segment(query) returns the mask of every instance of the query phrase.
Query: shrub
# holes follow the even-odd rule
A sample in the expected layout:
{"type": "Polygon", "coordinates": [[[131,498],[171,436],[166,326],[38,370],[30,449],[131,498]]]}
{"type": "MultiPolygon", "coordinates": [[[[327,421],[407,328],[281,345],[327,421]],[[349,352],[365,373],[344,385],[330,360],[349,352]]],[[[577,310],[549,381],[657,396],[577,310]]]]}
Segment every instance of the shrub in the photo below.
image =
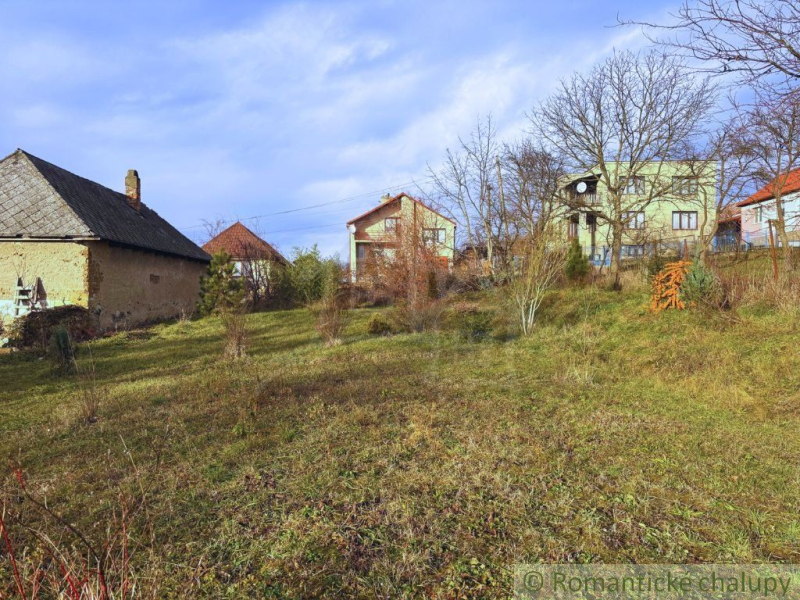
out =
{"type": "Polygon", "coordinates": [[[231,261],[231,257],[226,252],[222,251],[213,256],[208,268],[207,275],[201,279],[200,299],[198,303],[198,309],[201,314],[205,315],[238,308],[244,300],[244,292],[242,280],[236,276],[235,266],[231,261]]]}
{"type": "Polygon", "coordinates": [[[97,422],[99,409],[106,398],[106,389],[98,385],[96,377],[95,365],[90,351],[88,360],[82,360],[78,370],[81,399],[81,412],[83,421],[90,424],[97,422]]]}
{"type": "Polygon", "coordinates": [[[706,304],[713,303],[719,294],[719,284],[717,279],[713,272],[702,264],[699,260],[695,260],[688,269],[680,285],[680,292],[681,298],[685,303],[700,304],[706,304]]]}
{"type": "Polygon", "coordinates": [[[647,274],[649,279],[651,280],[663,270],[667,263],[664,257],[660,254],[656,248],[650,257],[647,262],[647,274]]]}
{"type": "Polygon", "coordinates": [[[444,308],[443,301],[433,300],[426,298],[416,301],[398,300],[391,312],[391,319],[395,330],[411,333],[416,333],[436,329],[439,324],[444,308]]]}
{"type": "Polygon", "coordinates": [[[246,316],[241,309],[235,309],[222,312],[221,317],[225,332],[226,343],[225,348],[225,357],[231,359],[236,359],[243,358],[246,354],[247,335],[246,324],[246,316]]]}
{"type": "Polygon", "coordinates": [[[329,290],[319,302],[312,309],[316,318],[316,328],[318,332],[327,345],[331,346],[339,343],[342,334],[346,325],[348,316],[346,294],[340,290],[329,290]]]}
{"type": "Polygon", "coordinates": [[[286,284],[289,288],[288,292],[294,301],[303,305],[309,306],[321,300],[328,293],[334,293],[338,288],[341,275],[341,269],[336,258],[323,259],[316,245],[309,249],[295,249],[291,266],[286,269],[286,284]]]}
{"type": "Polygon", "coordinates": [[[53,371],[56,375],[70,375],[76,373],[76,365],[75,361],[76,349],[70,337],[68,330],[64,327],[58,327],[51,335],[48,345],[48,356],[50,359],[53,371]]]}
{"type": "Polygon", "coordinates": [[[393,326],[382,314],[378,313],[372,315],[367,325],[367,332],[372,335],[388,335],[393,333],[393,326]]]}
{"type": "Polygon", "coordinates": [[[591,266],[589,262],[588,257],[583,254],[582,249],[577,238],[573,238],[566,257],[565,273],[568,279],[573,281],[585,279],[591,271],[591,266]]]}
{"type": "Polygon", "coordinates": [[[455,329],[459,337],[466,341],[481,341],[487,338],[491,334],[493,327],[494,314],[489,311],[481,310],[478,305],[465,303],[462,303],[455,306],[452,316],[452,321],[455,329]]]}
{"type": "Polygon", "coordinates": [[[54,331],[59,328],[66,329],[71,339],[76,342],[83,341],[94,337],[95,331],[91,317],[87,309],[82,307],[68,305],[30,312],[15,319],[9,327],[9,345],[16,348],[37,348],[43,352],[47,351],[50,339],[54,331]]]}

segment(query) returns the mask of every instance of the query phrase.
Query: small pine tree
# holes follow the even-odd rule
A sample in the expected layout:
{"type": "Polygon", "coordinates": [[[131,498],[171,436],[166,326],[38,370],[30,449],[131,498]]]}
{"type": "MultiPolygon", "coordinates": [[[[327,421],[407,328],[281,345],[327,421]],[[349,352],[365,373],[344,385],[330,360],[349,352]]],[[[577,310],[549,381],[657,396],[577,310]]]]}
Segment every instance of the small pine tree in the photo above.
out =
{"type": "Polygon", "coordinates": [[[583,254],[582,249],[577,238],[573,238],[567,256],[565,271],[566,275],[569,280],[579,280],[583,279],[589,275],[591,268],[588,258],[583,254]]]}
{"type": "Polygon", "coordinates": [[[718,280],[713,271],[704,266],[702,262],[697,259],[695,259],[689,268],[682,282],[680,292],[681,298],[684,302],[696,304],[701,304],[712,302],[719,291],[719,285],[718,280]]]}
{"type": "Polygon", "coordinates": [[[240,278],[236,276],[235,266],[226,252],[222,251],[212,256],[208,269],[208,275],[201,279],[200,301],[198,303],[198,309],[201,314],[208,315],[212,313],[237,307],[241,304],[244,296],[243,284],[240,278]]]}

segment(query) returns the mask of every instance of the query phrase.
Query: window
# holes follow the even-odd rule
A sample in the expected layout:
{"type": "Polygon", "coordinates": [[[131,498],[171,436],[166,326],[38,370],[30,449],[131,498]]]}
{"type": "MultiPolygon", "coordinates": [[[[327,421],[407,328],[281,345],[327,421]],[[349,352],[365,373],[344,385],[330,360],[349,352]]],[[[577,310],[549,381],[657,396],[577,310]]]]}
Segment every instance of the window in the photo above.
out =
{"type": "Polygon", "coordinates": [[[234,261],[234,275],[237,276],[241,276],[243,273],[242,262],[238,261],[234,261]]]}
{"type": "Polygon", "coordinates": [[[568,238],[571,239],[577,238],[579,235],[579,225],[578,216],[571,218],[568,224],[568,238]]]}
{"type": "Polygon", "coordinates": [[[441,228],[424,228],[422,234],[422,238],[424,243],[429,244],[445,244],[445,229],[441,228]]]}
{"type": "Polygon", "coordinates": [[[697,230],[697,211],[673,211],[672,216],[672,226],[673,230],[697,230]]]}
{"type": "Polygon", "coordinates": [[[621,249],[621,256],[626,257],[639,257],[644,255],[644,245],[623,245],[621,249]]]}
{"type": "Polygon", "coordinates": [[[385,219],[385,233],[397,233],[399,226],[399,218],[395,217],[389,217],[385,219]]]}
{"type": "Polygon", "coordinates": [[[641,195],[645,193],[645,181],[644,177],[632,177],[628,178],[622,178],[624,194],[629,195],[641,195]]]}
{"type": "Polygon", "coordinates": [[[755,223],[763,223],[763,206],[759,206],[755,208],[754,213],[754,217],[755,223]]]}
{"type": "Polygon", "coordinates": [[[698,188],[698,177],[682,176],[672,176],[672,187],[675,195],[686,196],[692,196],[697,194],[698,188]]]}
{"type": "Polygon", "coordinates": [[[626,229],[644,229],[645,225],[645,213],[641,211],[628,211],[623,214],[623,218],[625,225],[626,229]]]}
{"type": "Polygon", "coordinates": [[[361,261],[365,260],[366,256],[366,249],[365,244],[361,243],[360,243],[356,245],[356,255],[357,261],[361,261]]]}

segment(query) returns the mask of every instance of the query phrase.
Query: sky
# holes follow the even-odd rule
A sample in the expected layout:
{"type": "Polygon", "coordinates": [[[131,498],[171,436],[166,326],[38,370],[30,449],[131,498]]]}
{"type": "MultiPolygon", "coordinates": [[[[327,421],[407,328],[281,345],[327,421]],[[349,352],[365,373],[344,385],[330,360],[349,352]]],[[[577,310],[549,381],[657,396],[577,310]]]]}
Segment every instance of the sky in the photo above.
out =
{"type": "Polygon", "coordinates": [[[375,205],[383,193],[425,191],[429,165],[435,168],[460,136],[468,136],[477,120],[491,114],[504,142],[524,136],[526,113],[575,70],[586,70],[616,49],[639,49],[649,44],[638,29],[614,27],[618,15],[624,19],[664,20],[678,1],[448,1],[287,2],[196,0],[122,2],[62,0],[0,0],[0,86],[0,157],[19,148],[80,175],[122,192],[127,169],[137,169],[142,180],[142,201],[200,244],[208,238],[203,221],[241,221],[284,252],[317,244],[324,254],[346,256],[348,234],[344,223],[375,205]]]}

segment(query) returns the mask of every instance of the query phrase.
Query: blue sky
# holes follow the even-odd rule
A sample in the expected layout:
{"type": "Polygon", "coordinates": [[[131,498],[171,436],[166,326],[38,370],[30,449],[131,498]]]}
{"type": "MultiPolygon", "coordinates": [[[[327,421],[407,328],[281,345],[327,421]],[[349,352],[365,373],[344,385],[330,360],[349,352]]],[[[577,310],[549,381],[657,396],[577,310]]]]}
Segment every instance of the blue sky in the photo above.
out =
{"type": "Polygon", "coordinates": [[[204,241],[203,219],[264,217],[243,221],[284,251],[317,243],[324,252],[346,254],[347,235],[344,222],[375,204],[383,191],[414,191],[425,184],[426,164],[436,164],[459,135],[468,135],[477,117],[491,113],[505,141],[521,136],[527,112],[560,78],[587,67],[616,48],[637,48],[647,43],[637,30],[613,28],[617,17],[663,19],[677,2],[476,2],[291,2],[211,1],[109,2],[0,0],[0,82],[0,156],[19,148],[122,192],[125,170],[136,167],[142,178],[142,200],[195,240],[204,241]],[[281,214],[277,213],[338,200],[330,206],[281,214]]]}

